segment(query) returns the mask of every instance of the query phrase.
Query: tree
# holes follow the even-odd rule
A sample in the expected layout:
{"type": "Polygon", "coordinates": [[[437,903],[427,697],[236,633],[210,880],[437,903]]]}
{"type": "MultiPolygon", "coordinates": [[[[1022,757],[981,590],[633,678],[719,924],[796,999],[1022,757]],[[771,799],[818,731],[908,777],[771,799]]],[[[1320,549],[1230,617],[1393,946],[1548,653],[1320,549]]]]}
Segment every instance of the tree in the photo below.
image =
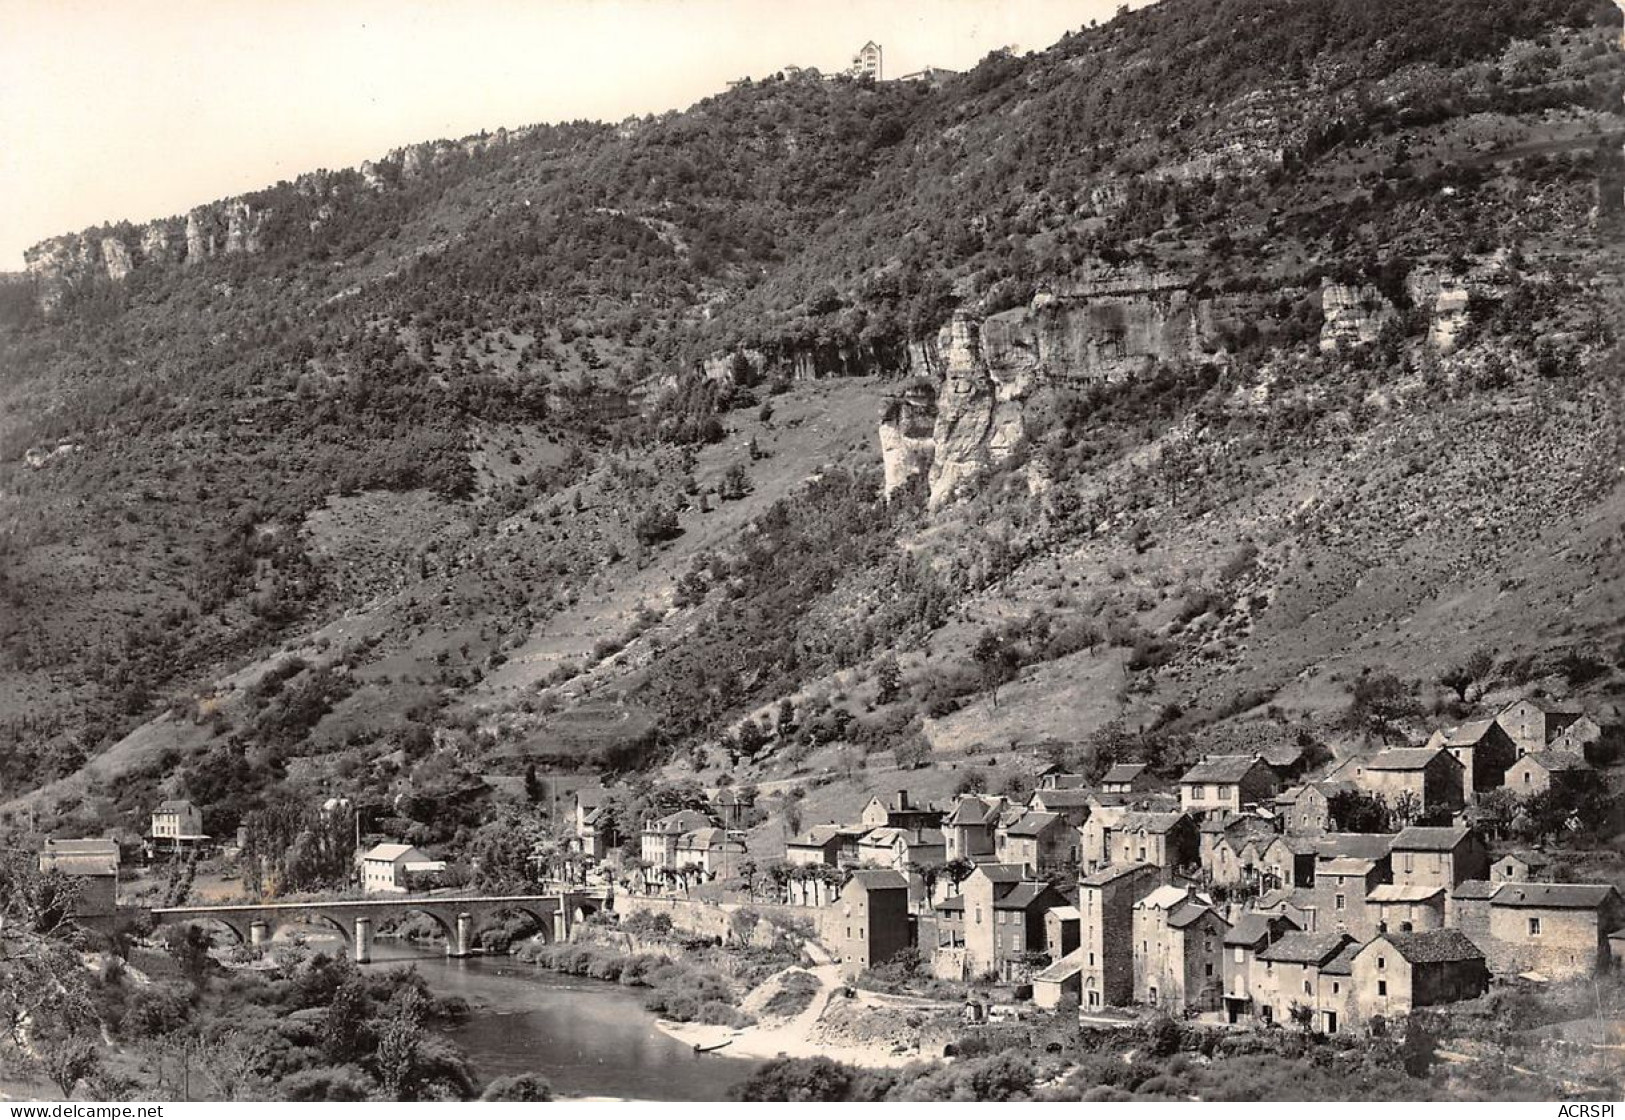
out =
{"type": "Polygon", "coordinates": [[[418,989],[409,987],[402,990],[392,1002],[392,1010],[378,1031],[378,1042],[373,1055],[374,1071],[388,1099],[399,1101],[416,1101],[421,1082],[419,1063],[423,1040],[423,1023],[426,1016],[426,998],[418,989]]]}
{"type": "Polygon", "coordinates": [[[64,1099],[68,1099],[78,1082],[91,1076],[99,1067],[99,1054],[94,1044],[88,1037],[75,1034],[64,1038],[46,1040],[38,1046],[40,1064],[50,1079],[60,1090],[64,1099]]]}
{"type": "Polygon", "coordinates": [[[1388,831],[1390,819],[1389,809],[1381,798],[1358,790],[1344,790],[1333,794],[1328,800],[1328,813],[1336,831],[1367,833],[1388,831]]]}
{"type": "Polygon", "coordinates": [[[1397,795],[1394,800],[1392,808],[1393,817],[1401,827],[1409,826],[1422,814],[1424,806],[1422,800],[1414,791],[1406,790],[1397,795]]]}
{"type": "Polygon", "coordinates": [[[894,756],[899,769],[917,769],[928,764],[933,750],[930,743],[922,731],[916,731],[903,739],[894,749],[894,756]]]}
{"type": "Polygon", "coordinates": [[[358,1058],[366,1049],[365,1042],[368,1000],[363,982],[357,977],[344,982],[334,993],[324,1019],[322,1037],[323,1055],[331,1064],[342,1064],[358,1058]]]}
{"type": "Polygon", "coordinates": [[[535,762],[528,762],[524,771],[524,784],[527,800],[534,804],[540,802],[544,799],[544,788],[538,776],[535,762]]]}
{"type": "Polygon", "coordinates": [[[1450,668],[1441,673],[1437,679],[1438,684],[1455,692],[1460,702],[1465,703],[1467,698],[1467,693],[1473,682],[1473,677],[1465,666],[1459,665],[1450,668]]]}
{"type": "Polygon", "coordinates": [[[1419,714],[1420,706],[1405,684],[1392,673],[1378,674],[1366,673],[1355,682],[1345,719],[1349,726],[1377,736],[1387,743],[1396,734],[1402,722],[1419,714]]]}
{"type": "Polygon", "coordinates": [[[992,706],[998,708],[998,686],[1007,679],[1017,663],[1014,650],[995,630],[983,630],[973,650],[973,659],[981,668],[984,686],[990,689],[992,706]]]}
{"type": "Polygon", "coordinates": [[[1408,1075],[1415,1078],[1425,1077],[1436,1062],[1436,1049],[1438,1037],[1429,1020],[1424,1014],[1413,1011],[1407,1018],[1405,1034],[1400,1047],[1401,1060],[1408,1075]]]}
{"type": "Polygon", "coordinates": [[[901,681],[901,669],[895,654],[888,652],[876,666],[876,678],[877,686],[876,703],[880,705],[889,704],[897,698],[901,681]]]}
{"type": "Polygon", "coordinates": [[[203,1073],[223,1099],[229,1101],[252,1098],[261,1081],[260,1068],[265,1059],[265,1052],[261,1042],[243,1031],[229,1030],[198,1050],[197,1058],[203,1073]]]}
{"type": "Polygon", "coordinates": [[[1479,648],[1469,655],[1464,667],[1473,685],[1477,686],[1479,698],[1481,698],[1491,678],[1496,662],[1495,654],[1487,648],[1479,648]]]}
{"type": "Polygon", "coordinates": [[[725,472],[717,490],[724,500],[738,500],[746,496],[752,488],[747,467],[743,462],[735,462],[725,472]]]}
{"type": "Polygon", "coordinates": [[[553,1091],[550,1083],[537,1073],[525,1073],[515,1076],[499,1077],[491,1082],[481,1094],[480,1100],[535,1103],[553,1101],[553,1091]]]}
{"type": "Polygon", "coordinates": [[[827,1102],[848,1100],[856,1075],[853,1068],[821,1056],[812,1059],[780,1058],[768,1062],[732,1091],[732,1099],[745,1102],[827,1102]]]}

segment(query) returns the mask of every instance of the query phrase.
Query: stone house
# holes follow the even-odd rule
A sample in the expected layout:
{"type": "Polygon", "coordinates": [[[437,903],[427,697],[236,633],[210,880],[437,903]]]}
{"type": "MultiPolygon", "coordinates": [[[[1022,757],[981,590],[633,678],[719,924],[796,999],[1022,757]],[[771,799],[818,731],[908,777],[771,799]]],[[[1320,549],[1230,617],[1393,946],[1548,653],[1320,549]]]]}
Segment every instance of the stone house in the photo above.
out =
{"type": "Polygon", "coordinates": [[[1467,880],[1447,891],[1445,927],[1460,930],[1488,953],[1490,946],[1490,901],[1498,885],[1487,881],[1467,880]]]}
{"type": "Polygon", "coordinates": [[[1399,806],[1405,798],[1414,798],[1418,812],[1436,809],[1457,810],[1465,804],[1462,764],[1444,748],[1387,748],[1368,758],[1356,760],[1351,772],[1345,771],[1343,776],[1359,789],[1382,798],[1391,806],[1399,806]]]}
{"type": "Polygon", "coordinates": [[[417,887],[426,885],[446,869],[445,862],[434,860],[412,845],[385,842],[377,845],[358,857],[362,891],[369,893],[407,893],[417,887]]]}
{"type": "Polygon", "coordinates": [[[1203,820],[1198,829],[1200,863],[1215,884],[1229,887],[1256,881],[1262,853],[1278,835],[1271,822],[1251,814],[1233,815],[1211,814],[1203,820]]]}
{"type": "Polygon", "coordinates": [[[1446,750],[1463,766],[1463,800],[1471,800],[1477,792],[1495,788],[1502,784],[1506,771],[1516,759],[1518,751],[1513,740],[1494,718],[1471,721],[1453,729],[1434,731],[1425,747],[1446,750]]]}
{"type": "Polygon", "coordinates": [[[1195,865],[1199,862],[1199,839],[1195,821],[1183,812],[1130,811],[1114,824],[1106,827],[1102,845],[1109,863],[1151,863],[1167,871],[1195,865]]]}
{"type": "Polygon", "coordinates": [[[600,860],[606,859],[621,844],[621,838],[615,830],[611,816],[606,807],[607,791],[599,787],[581,787],[574,791],[574,822],[572,847],[584,855],[600,860]]]}
{"type": "Polygon", "coordinates": [[[1318,852],[1310,837],[1284,835],[1273,838],[1259,855],[1259,882],[1262,890],[1284,887],[1308,886],[1313,884],[1318,852]]]}
{"type": "Polygon", "coordinates": [[[711,827],[714,823],[705,813],[691,809],[684,809],[664,817],[646,822],[640,837],[640,854],[643,861],[652,867],[671,870],[679,866],[678,845],[684,835],[699,829],[711,827]]]}
{"type": "Polygon", "coordinates": [[[1247,911],[1239,915],[1224,935],[1222,972],[1223,986],[1222,1002],[1226,1021],[1233,1024],[1255,1015],[1251,983],[1254,961],[1258,953],[1289,932],[1297,931],[1300,927],[1288,917],[1247,911]]]}
{"type": "Polygon", "coordinates": [[[1216,811],[1240,812],[1244,807],[1270,801],[1276,792],[1278,781],[1275,772],[1258,755],[1224,755],[1207,757],[1187,771],[1180,779],[1181,808],[1186,812],[1200,814],[1216,811]]]}
{"type": "Polygon", "coordinates": [[[1410,933],[1445,928],[1447,890],[1443,886],[1380,884],[1372,889],[1366,899],[1369,921],[1378,933],[1389,932],[1410,933]]]}
{"type": "Polygon", "coordinates": [[[1110,767],[1100,780],[1099,787],[1103,793],[1131,793],[1153,790],[1158,784],[1145,763],[1118,763],[1110,767]]]}
{"type": "Polygon", "coordinates": [[[858,843],[858,862],[860,866],[876,866],[907,873],[911,864],[923,867],[942,864],[946,858],[945,834],[939,829],[931,828],[912,829],[901,827],[882,826],[870,830],[858,843]]]}
{"type": "Polygon", "coordinates": [[[1489,879],[1493,883],[1538,881],[1544,879],[1551,863],[1550,859],[1539,851],[1528,850],[1508,853],[1491,865],[1489,879]]]}
{"type": "Polygon", "coordinates": [[[912,936],[909,908],[909,884],[904,876],[893,870],[859,870],[854,873],[836,900],[837,920],[834,925],[840,932],[839,947],[843,974],[852,979],[868,968],[885,963],[911,946],[912,936]]]}
{"type": "Polygon", "coordinates": [[[1082,878],[1079,883],[1080,941],[1077,979],[1080,1002],[1084,1010],[1109,1005],[1126,1005],[1134,999],[1135,967],[1133,948],[1133,906],[1162,883],[1163,872],[1151,864],[1133,863],[1109,867],[1082,878]]]}
{"type": "Polygon", "coordinates": [[[912,805],[908,790],[897,790],[889,801],[877,796],[872,798],[865,807],[860,818],[860,823],[867,828],[888,828],[914,830],[940,827],[944,814],[941,810],[912,805]]]}
{"type": "Polygon", "coordinates": [[[1295,835],[1319,835],[1330,831],[1334,826],[1330,810],[1330,799],[1340,792],[1354,790],[1352,783],[1329,781],[1304,785],[1289,789],[1275,799],[1276,808],[1284,824],[1284,832],[1295,835]]]}
{"type": "Polygon", "coordinates": [[[1465,880],[1480,880],[1488,877],[1490,860],[1487,846],[1477,832],[1463,826],[1443,827],[1412,826],[1401,830],[1393,840],[1390,849],[1392,881],[1400,885],[1450,888],[1465,880]]]}
{"type": "Polygon", "coordinates": [[[1373,861],[1382,870],[1382,881],[1392,881],[1390,849],[1395,834],[1383,833],[1367,833],[1335,832],[1313,839],[1316,855],[1315,867],[1304,882],[1300,877],[1299,886],[1312,886],[1319,867],[1327,861],[1340,858],[1364,859],[1373,861]]]}
{"type": "Polygon", "coordinates": [[[1587,715],[1582,715],[1563,730],[1548,743],[1548,749],[1579,754],[1584,757],[1588,748],[1595,744],[1601,739],[1603,732],[1602,726],[1587,715]]]}
{"type": "Polygon", "coordinates": [[[1223,988],[1224,937],[1231,925],[1216,911],[1210,898],[1187,887],[1161,886],[1144,897],[1132,908],[1132,937],[1135,955],[1135,1001],[1179,1014],[1189,1009],[1204,1011],[1217,1009],[1223,988]]]}
{"type": "Polygon", "coordinates": [[[187,799],[164,800],[151,814],[150,825],[150,837],[156,849],[164,850],[198,844],[209,839],[203,829],[203,820],[201,811],[187,799]]]}
{"type": "Polygon", "coordinates": [[[1592,779],[1594,771],[1583,755],[1575,752],[1542,749],[1525,753],[1507,770],[1505,777],[1505,788],[1521,796],[1530,796],[1543,793],[1554,787],[1579,788],[1592,779]]]}
{"type": "Polygon", "coordinates": [[[116,912],[121,856],[117,841],[105,838],[46,840],[39,855],[39,869],[41,873],[55,872],[77,880],[78,890],[71,913],[76,918],[98,918],[111,916],[116,912]]]}
{"type": "Polygon", "coordinates": [[[1073,829],[1079,827],[1087,821],[1091,812],[1091,802],[1094,796],[1092,791],[1085,789],[1039,789],[1033,793],[1028,802],[1028,809],[1060,815],[1073,829]]]}
{"type": "Polygon", "coordinates": [[[966,967],[972,976],[993,973],[1003,980],[1021,980],[1030,974],[1030,957],[1045,952],[1044,913],[1053,906],[1066,905],[1066,898],[1048,883],[1028,880],[1021,866],[984,862],[962,883],[966,967]]]}
{"type": "Polygon", "coordinates": [[[1585,716],[1584,710],[1576,705],[1525,698],[1510,704],[1497,715],[1495,721],[1513,741],[1518,757],[1530,752],[1543,750],[1562,733],[1585,716]]]}
{"type": "Polygon", "coordinates": [[[1075,868],[1079,865],[1080,843],[1077,831],[1061,815],[1028,809],[1008,824],[1001,824],[996,831],[996,854],[1000,863],[1021,865],[1031,875],[1069,867],[1075,868]]]}
{"type": "Polygon", "coordinates": [[[1264,892],[1250,906],[1251,911],[1267,916],[1288,918],[1302,932],[1317,932],[1319,928],[1319,900],[1313,888],[1300,887],[1293,888],[1279,888],[1264,892]]]}
{"type": "Polygon", "coordinates": [[[1625,901],[1615,887],[1606,884],[1510,883],[1497,886],[1489,903],[1489,943],[1483,945],[1493,970],[1499,974],[1537,973],[1552,981],[1590,975],[1609,966],[1608,936],[1625,926],[1625,901]]]}
{"type": "Polygon", "coordinates": [[[1069,905],[1059,905],[1051,908],[1044,916],[1045,938],[1045,951],[1055,962],[1075,952],[1081,944],[1081,913],[1077,907],[1069,905]]]}
{"type": "Polygon", "coordinates": [[[958,800],[943,824],[948,860],[965,859],[975,862],[993,859],[996,851],[996,832],[1003,812],[1007,806],[1005,799],[966,795],[958,800]]]}
{"type": "Polygon", "coordinates": [[[1342,857],[1322,862],[1317,868],[1314,891],[1318,916],[1316,929],[1323,932],[1347,932],[1359,940],[1365,940],[1375,932],[1375,922],[1368,910],[1367,898],[1374,889],[1388,880],[1380,864],[1373,860],[1350,857],[1342,857]]]}
{"type": "Polygon", "coordinates": [[[832,867],[837,866],[843,840],[841,827],[832,824],[814,826],[801,835],[786,842],[786,863],[796,866],[826,865],[832,867]]]}
{"type": "Polygon", "coordinates": [[[673,868],[697,867],[709,879],[730,879],[739,875],[739,870],[746,857],[746,845],[742,834],[709,825],[683,834],[678,840],[675,850],[673,868]]]}
{"type": "Polygon", "coordinates": [[[1476,998],[1489,989],[1489,973],[1484,953],[1472,940],[1456,929],[1437,929],[1423,932],[1379,934],[1360,949],[1353,959],[1349,1019],[1367,1023],[1379,1015],[1389,1021],[1403,1018],[1414,1009],[1476,998]]]}
{"type": "Polygon", "coordinates": [[[1346,1006],[1349,981],[1336,969],[1330,976],[1322,973],[1348,946],[1359,944],[1355,938],[1342,931],[1312,933],[1299,931],[1287,933],[1255,954],[1249,984],[1257,1016],[1267,1022],[1291,1024],[1293,1007],[1309,1008],[1319,1029],[1334,1033],[1346,1006]]]}

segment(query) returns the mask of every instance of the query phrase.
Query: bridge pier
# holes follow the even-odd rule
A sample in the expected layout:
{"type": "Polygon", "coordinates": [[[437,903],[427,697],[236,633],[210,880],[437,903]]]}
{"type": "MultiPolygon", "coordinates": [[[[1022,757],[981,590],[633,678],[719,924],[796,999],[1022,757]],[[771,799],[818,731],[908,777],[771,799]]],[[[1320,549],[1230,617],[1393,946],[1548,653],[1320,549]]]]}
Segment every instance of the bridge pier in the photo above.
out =
{"type": "Polygon", "coordinates": [[[359,964],[370,963],[370,957],[373,937],[372,924],[372,919],[367,917],[357,917],[354,922],[353,951],[354,961],[359,964]]]}
{"type": "Polygon", "coordinates": [[[453,936],[448,942],[447,956],[453,958],[462,958],[472,955],[473,916],[466,912],[457,914],[453,936]]]}
{"type": "Polygon", "coordinates": [[[271,939],[271,929],[269,923],[263,920],[256,920],[251,923],[249,929],[250,934],[249,943],[251,947],[260,947],[268,943],[271,939]]]}

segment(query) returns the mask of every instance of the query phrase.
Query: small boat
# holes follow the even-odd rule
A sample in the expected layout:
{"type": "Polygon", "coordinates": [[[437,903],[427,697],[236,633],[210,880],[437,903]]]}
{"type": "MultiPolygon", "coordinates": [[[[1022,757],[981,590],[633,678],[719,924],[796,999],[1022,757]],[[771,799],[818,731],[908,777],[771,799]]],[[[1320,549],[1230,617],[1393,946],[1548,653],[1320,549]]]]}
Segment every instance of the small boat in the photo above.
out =
{"type": "Polygon", "coordinates": [[[703,1046],[697,1043],[693,1044],[693,1051],[697,1054],[703,1054],[716,1051],[731,1044],[733,1039],[729,1038],[710,1046],[703,1046]]]}

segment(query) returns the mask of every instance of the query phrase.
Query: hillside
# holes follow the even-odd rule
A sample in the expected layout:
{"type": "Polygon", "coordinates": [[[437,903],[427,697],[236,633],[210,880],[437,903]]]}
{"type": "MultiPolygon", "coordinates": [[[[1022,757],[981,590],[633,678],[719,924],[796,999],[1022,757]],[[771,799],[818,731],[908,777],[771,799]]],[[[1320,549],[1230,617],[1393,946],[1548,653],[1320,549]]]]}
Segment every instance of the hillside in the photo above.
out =
{"type": "Polygon", "coordinates": [[[769,78],[653,119],[533,128],[421,145],[157,221],[115,223],[43,243],[0,299],[0,811],[36,805],[63,834],[113,825],[137,833],[154,797],[183,793],[202,804],[217,835],[285,793],[358,795],[380,829],[465,849],[526,770],[751,783],[813,821],[898,784],[946,795],[969,768],[1018,785],[1039,756],[1140,752],[1169,768],[1210,741],[1285,737],[1348,747],[1348,687],[1365,671],[1397,674],[1418,703],[1411,734],[1470,713],[1436,678],[1480,648],[1496,663],[1476,702],[1537,687],[1615,711],[1625,673],[1621,236],[1625,229],[1620,12],[1604,0],[1167,0],[1024,57],[997,54],[941,84],[769,78]]]}

